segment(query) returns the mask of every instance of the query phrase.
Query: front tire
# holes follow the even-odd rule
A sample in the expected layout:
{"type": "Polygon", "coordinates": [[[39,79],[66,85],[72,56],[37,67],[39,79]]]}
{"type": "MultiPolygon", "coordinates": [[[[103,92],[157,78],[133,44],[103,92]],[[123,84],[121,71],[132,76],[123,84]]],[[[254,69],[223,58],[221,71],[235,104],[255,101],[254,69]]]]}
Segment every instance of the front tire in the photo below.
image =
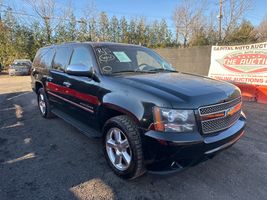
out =
{"type": "Polygon", "coordinates": [[[104,126],[104,136],[103,141],[104,145],[104,153],[107,161],[109,165],[117,175],[123,178],[128,179],[133,179],[138,177],[145,173],[142,148],[141,143],[141,139],[136,124],[128,117],[123,115],[121,116],[114,117],[108,120],[104,126]]]}

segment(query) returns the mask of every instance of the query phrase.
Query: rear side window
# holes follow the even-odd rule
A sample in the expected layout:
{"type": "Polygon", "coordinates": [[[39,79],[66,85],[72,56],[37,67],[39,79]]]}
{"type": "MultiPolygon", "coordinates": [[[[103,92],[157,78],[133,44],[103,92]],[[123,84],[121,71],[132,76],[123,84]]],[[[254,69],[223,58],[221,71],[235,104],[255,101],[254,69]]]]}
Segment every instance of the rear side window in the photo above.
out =
{"type": "Polygon", "coordinates": [[[72,56],[70,64],[77,65],[83,65],[87,67],[88,67],[89,70],[92,66],[92,58],[89,50],[85,47],[78,47],[76,48],[75,48],[73,53],[72,56]]]}
{"type": "Polygon", "coordinates": [[[43,49],[39,49],[37,52],[33,62],[33,66],[36,67],[40,67],[41,60],[41,56],[43,49]]]}
{"type": "Polygon", "coordinates": [[[52,68],[59,71],[64,71],[69,62],[69,61],[72,51],[70,48],[66,47],[59,47],[58,49],[57,47],[56,53],[54,59],[52,68]]]}
{"type": "Polygon", "coordinates": [[[43,68],[50,68],[51,66],[52,61],[54,54],[54,50],[51,48],[49,48],[44,49],[40,49],[37,53],[33,63],[33,66],[43,68]]]}
{"type": "Polygon", "coordinates": [[[51,68],[52,61],[54,54],[54,49],[50,48],[52,49],[47,49],[47,51],[43,52],[41,60],[41,65],[46,68],[51,68]]]}

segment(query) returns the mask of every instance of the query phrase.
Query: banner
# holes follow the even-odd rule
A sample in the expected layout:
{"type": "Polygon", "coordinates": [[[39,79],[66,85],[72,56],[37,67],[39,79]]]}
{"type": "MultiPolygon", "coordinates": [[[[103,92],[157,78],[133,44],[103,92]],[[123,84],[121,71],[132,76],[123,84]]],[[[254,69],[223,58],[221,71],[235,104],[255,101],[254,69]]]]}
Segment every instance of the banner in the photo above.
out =
{"type": "Polygon", "coordinates": [[[261,43],[247,45],[231,46],[212,46],[211,57],[211,62],[209,72],[209,77],[230,82],[245,83],[255,85],[267,85],[267,42],[261,43]]]}

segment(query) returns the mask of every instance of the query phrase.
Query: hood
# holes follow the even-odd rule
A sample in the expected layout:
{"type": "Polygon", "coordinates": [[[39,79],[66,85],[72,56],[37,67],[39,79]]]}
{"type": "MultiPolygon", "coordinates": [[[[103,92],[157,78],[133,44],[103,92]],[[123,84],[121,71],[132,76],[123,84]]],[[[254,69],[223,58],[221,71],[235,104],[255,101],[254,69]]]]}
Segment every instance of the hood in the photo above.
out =
{"type": "Polygon", "coordinates": [[[124,83],[129,84],[133,87],[138,88],[147,92],[151,93],[156,96],[163,98],[167,101],[172,104],[173,108],[185,108],[196,109],[201,106],[214,104],[226,101],[231,100],[240,96],[240,90],[235,86],[229,83],[212,79],[206,77],[189,74],[181,73],[157,73],[155,74],[150,74],[130,75],[122,77],[124,83]]]}

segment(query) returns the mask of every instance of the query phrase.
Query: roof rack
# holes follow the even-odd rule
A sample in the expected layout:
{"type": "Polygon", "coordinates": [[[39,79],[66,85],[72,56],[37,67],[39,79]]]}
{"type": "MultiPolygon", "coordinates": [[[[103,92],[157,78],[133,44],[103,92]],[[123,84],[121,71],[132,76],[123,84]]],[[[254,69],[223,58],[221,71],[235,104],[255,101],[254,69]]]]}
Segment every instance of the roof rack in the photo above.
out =
{"type": "Polygon", "coordinates": [[[63,42],[59,44],[67,44],[78,43],[82,43],[79,41],[71,41],[67,42],[63,42]]]}
{"type": "Polygon", "coordinates": [[[64,42],[51,44],[47,44],[44,46],[42,47],[46,47],[51,46],[52,47],[58,45],[66,44],[70,44],[81,43],[80,41],[71,41],[67,42],[64,42]]]}

